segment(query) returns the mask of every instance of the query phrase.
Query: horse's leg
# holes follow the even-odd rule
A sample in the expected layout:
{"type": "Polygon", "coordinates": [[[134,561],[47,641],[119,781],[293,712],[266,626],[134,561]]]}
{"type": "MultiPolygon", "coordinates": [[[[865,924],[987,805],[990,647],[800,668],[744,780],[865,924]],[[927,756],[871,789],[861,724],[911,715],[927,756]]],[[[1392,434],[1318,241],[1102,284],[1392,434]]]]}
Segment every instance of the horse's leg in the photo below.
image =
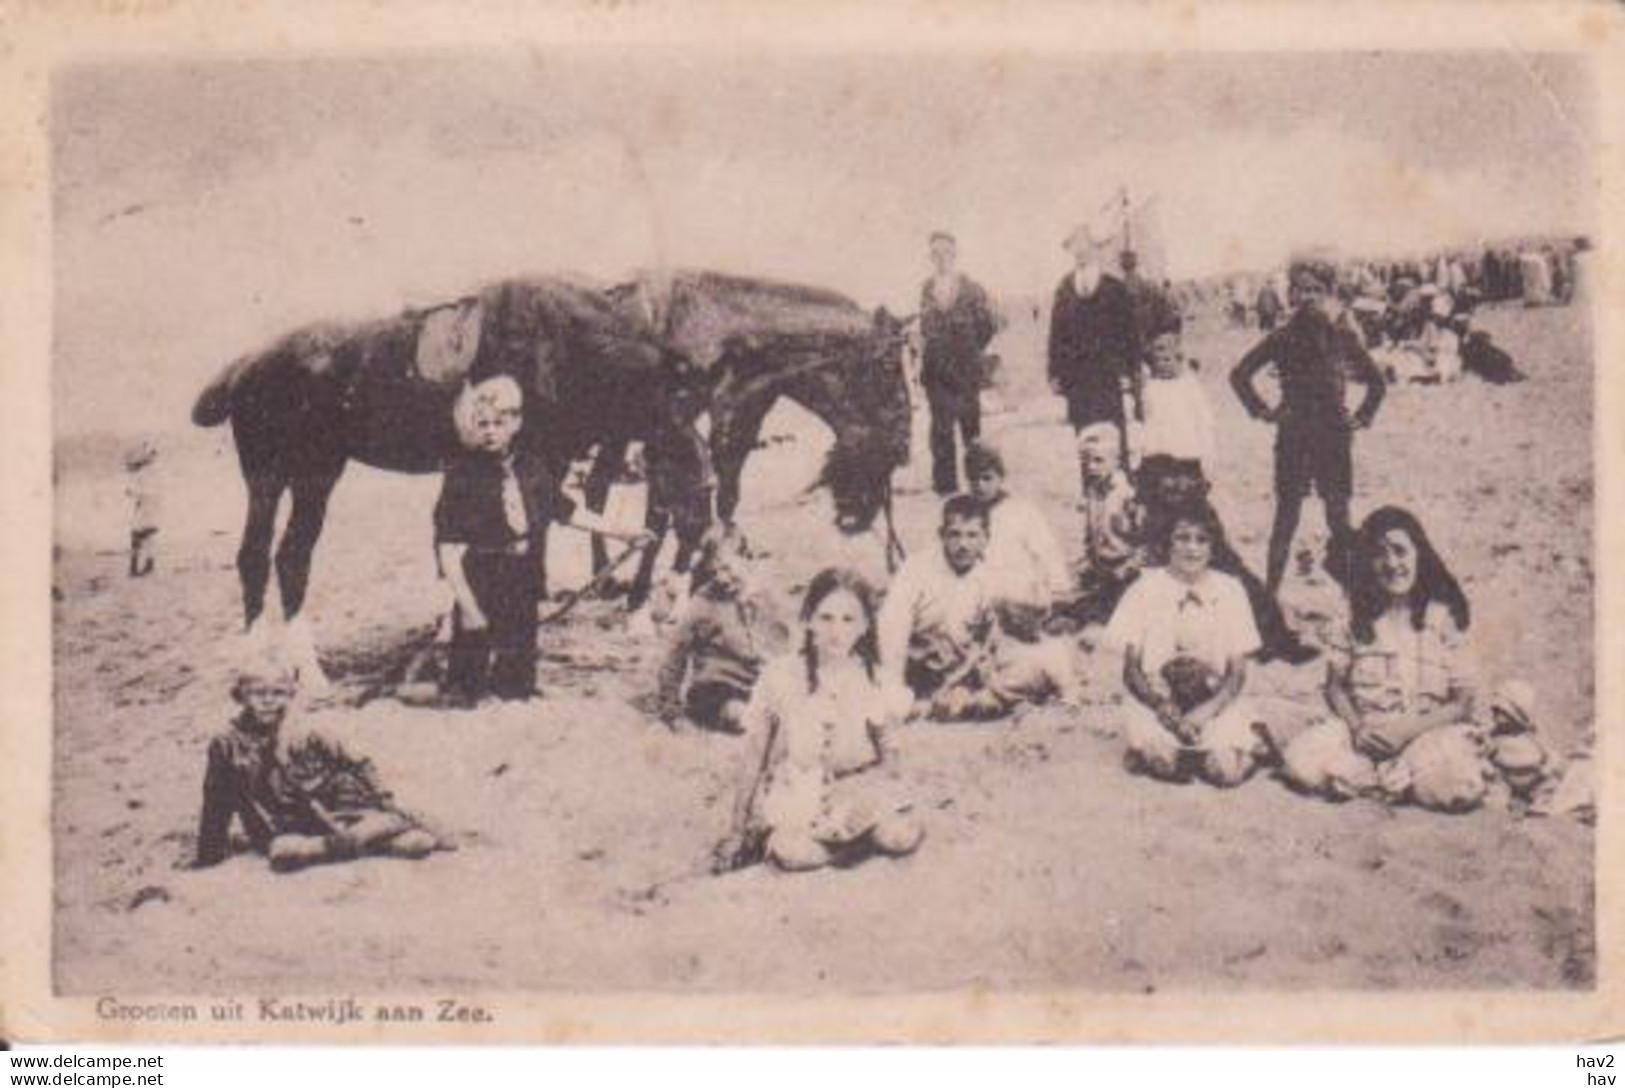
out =
{"type": "Polygon", "coordinates": [[[265,474],[245,478],[248,492],[248,505],[245,524],[236,561],[242,592],[245,629],[252,628],[263,611],[271,564],[271,552],[277,510],[286,481],[279,475],[265,474]]]}
{"type": "MultiPolygon", "coordinates": [[[[604,441],[598,446],[598,450],[583,486],[583,496],[589,511],[601,514],[605,509],[612,484],[624,463],[628,444],[626,439],[604,441]]],[[[607,550],[601,535],[593,534],[591,540],[591,561],[593,574],[598,575],[608,564],[607,550]]]]}
{"type": "Polygon", "coordinates": [[[713,446],[713,460],[717,483],[716,507],[719,521],[726,525],[732,525],[741,497],[741,481],[744,464],[750,453],[754,450],[772,400],[764,399],[753,403],[738,406],[727,413],[716,430],[713,446]]]}
{"type": "Polygon", "coordinates": [[[339,470],[326,473],[301,477],[292,482],[293,504],[288,523],[276,551],[276,569],[285,619],[291,621],[297,616],[303,605],[307,590],[314,547],[322,531],[328,502],[339,475],[339,470]]]}
{"type": "Polygon", "coordinates": [[[632,612],[641,609],[647,602],[651,592],[656,562],[664,544],[666,533],[671,519],[666,510],[656,504],[652,495],[645,519],[645,527],[655,539],[644,551],[640,558],[627,598],[627,609],[632,612]]]}
{"type": "Polygon", "coordinates": [[[292,509],[276,553],[276,568],[286,627],[285,651],[299,674],[306,693],[321,695],[327,691],[327,679],[320,666],[314,638],[307,623],[300,616],[306,593],[314,548],[323,526],[328,502],[339,473],[335,471],[299,477],[292,484],[292,509]]]}

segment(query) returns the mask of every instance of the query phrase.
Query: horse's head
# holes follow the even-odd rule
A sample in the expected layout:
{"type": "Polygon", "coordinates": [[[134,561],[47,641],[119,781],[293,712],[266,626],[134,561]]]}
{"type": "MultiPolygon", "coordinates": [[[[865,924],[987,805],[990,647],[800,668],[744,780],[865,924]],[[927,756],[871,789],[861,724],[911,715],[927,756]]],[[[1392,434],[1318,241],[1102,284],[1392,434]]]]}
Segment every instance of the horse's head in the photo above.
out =
{"type": "Polygon", "coordinates": [[[834,409],[827,418],[836,438],[817,481],[830,489],[835,506],[837,527],[847,533],[867,531],[885,505],[893,472],[909,459],[910,410],[903,360],[907,339],[907,324],[881,309],[874,316],[872,329],[857,339],[834,374],[834,409]]]}
{"type": "Polygon", "coordinates": [[[836,442],[827,453],[817,484],[829,487],[834,504],[837,526],[842,532],[854,534],[868,530],[884,508],[889,493],[891,474],[897,466],[891,436],[881,431],[853,428],[838,435],[836,442]]]}

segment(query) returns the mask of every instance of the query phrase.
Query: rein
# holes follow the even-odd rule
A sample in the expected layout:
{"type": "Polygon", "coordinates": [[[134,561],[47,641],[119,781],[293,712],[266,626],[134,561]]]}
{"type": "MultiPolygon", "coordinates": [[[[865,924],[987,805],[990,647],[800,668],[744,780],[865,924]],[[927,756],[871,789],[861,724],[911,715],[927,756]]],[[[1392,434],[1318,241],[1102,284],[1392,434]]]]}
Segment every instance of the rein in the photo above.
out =
{"type": "Polygon", "coordinates": [[[654,544],[632,544],[582,586],[575,590],[565,591],[561,596],[560,605],[538,619],[539,626],[556,622],[569,613],[581,600],[595,596],[626,563],[631,558],[642,553],[654,544]]]}
{"type": "Polygon", "coordinates": [[[893,501],[893,488],[889,476],[884,486],[883,502],[882,509],[886,527],[885,540],[885,555],[888,575],[894,574],[907,557],[907,552],[895,528],[893,501]]]}

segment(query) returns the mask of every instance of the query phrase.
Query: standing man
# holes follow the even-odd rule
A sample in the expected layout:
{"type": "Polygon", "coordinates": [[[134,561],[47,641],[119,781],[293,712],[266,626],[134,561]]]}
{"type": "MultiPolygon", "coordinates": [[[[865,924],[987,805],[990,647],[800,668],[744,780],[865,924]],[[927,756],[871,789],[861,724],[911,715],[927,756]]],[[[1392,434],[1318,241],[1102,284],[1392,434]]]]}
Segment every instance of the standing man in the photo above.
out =
{"type": "Polygon", "coordinates": [[[937,494],[946,496],[959,491],[958,461],[961,451],[970,447],[980,435],[981,358],[984,350],[999,328],[985,289],[956,270],[957,244],[953,234],[936,230],[929,238],[930,258],[935,272],[922,286],[919,314],[923,345],[921,378],[927,398],[930,420],[929,442],[932,460],[933,488],[937,494]]]}
{"type": "Polygon", "coordinates": [[[1283,311],[1283,305],[1275,288],[1273,276],[1267,276],[1260,287],[1256,299],[1255,306],[1259,327],[1264,332],[1272,331],[1278,323],[1283,311]]]}
{"type": "Polygon", "coordinates": [[[1124,394],[1132,394],[1135,418],[1142,418],[1139,353],[1132,300],[1123,282],[1102,270],[1102,258],[1107,243],[1084,226],[1074,231],[1063,243],[1074,259],[1074,267],[1058,284],[1052,305],[1048,352],[1048,374],[1052,390],[1067,400],[1068,420],[1076,433],[1095,423],[1110,422],[1119,432],[1119,459],[1127,466],[1127,439],[1124,394]]]}
{"type": "Polygon", "coordinates": [[[1323,502],[1329,534],[1327,568],[1339,582],[1346,582],[1345,564],[1351,535],[1350,514],[1353,431],[1370,426],[1385,395],[1384,381],[1349,323],[1341,320],[1342,304],[1336,293],[1337,271],[1331,261],[1297,256],[1288,268],[1296,308],[1284,326],[1270,333],[1241,359],[1229,376],[1233,388],[1250,416],[1276,425],[1274,486],[1277,507],[1268,547],[1266,587],[1273,597],[1279,590],[1303,503],[1312,485],[1323,502]],[[1265,402],[1254,382],[1261,370],[1274,364],[1281,394],[1276,405],[1265,402]],[[1344,400],[1349,377],[1366,385],[1364,400],[1351,415],[1344,400]]]}

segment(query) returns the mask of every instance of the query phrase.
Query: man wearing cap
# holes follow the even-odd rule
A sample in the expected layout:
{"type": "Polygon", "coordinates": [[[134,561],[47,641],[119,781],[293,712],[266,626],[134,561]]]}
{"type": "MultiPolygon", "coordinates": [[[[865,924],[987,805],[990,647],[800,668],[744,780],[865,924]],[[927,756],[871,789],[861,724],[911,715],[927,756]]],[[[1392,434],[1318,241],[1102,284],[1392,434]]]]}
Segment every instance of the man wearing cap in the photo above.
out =
{"type": "Polygon", "coordinates": [[[935,231],[929,241],[933,275],[923,283],[919,308],[922,343],[922,377],[931,421],[929,434],[934,491],[945,496],[958,491],[958,455],[960,447],[968,449],[980,435],[981,360],[983,351],[997,331],[998,322],[984,288],[956,270],[957,248],[955,237],[944,231],[935,231]]]}
{"type": "Polygon", "coordinates": [[[1085,226],[1074,231],[1064,243],[1076,263],[1057,287],[1052,305],[1048,352],[1048,374],[1052,390],[1067,400],[1068,420],[1076,432],[1096,423],[1109,422],[1119,430],[1119,459],[1127,460],[1126,416],[1123,401],[1125,390],[1133,395],[1136,419],[1141,415],[1139,353],[1132,300],[1123,282],[1102,269],[1102,256],[1107,242],[1085,226]]]}
{"type": "Polygon", "coordinates": [[[1276,425],[1275,460],[1276,511],[1268,547],[1266,586],[1271,595],[1278,593],[1304,501],[1312,485],[1323,501],[1330,538],[1326,567],[1341,581],[1345,580],[1344,564],[1351,531],[1349,509],[1352,491],[1352,432],[1371,425],[1386,392],[1383,380],[1350,324],[1339,320],[1343,304],[1336,293],[1337,271],[1329,259],[1297,256],[1290,265],[1289,277],[1296,308],[1285,325],[1267,335],[1239,361],[1229,376],[1233,388],[1250,416],[1276,425]],[[1274,406],[1264,400],[1254,384],[1258,373],[1272,364],[1276,370],[1281,394],[1274,406]],[[1360,407],[1350,414],[1344,401],[1348,378],[1363,383],[1367,389],[1360,407]]]}

